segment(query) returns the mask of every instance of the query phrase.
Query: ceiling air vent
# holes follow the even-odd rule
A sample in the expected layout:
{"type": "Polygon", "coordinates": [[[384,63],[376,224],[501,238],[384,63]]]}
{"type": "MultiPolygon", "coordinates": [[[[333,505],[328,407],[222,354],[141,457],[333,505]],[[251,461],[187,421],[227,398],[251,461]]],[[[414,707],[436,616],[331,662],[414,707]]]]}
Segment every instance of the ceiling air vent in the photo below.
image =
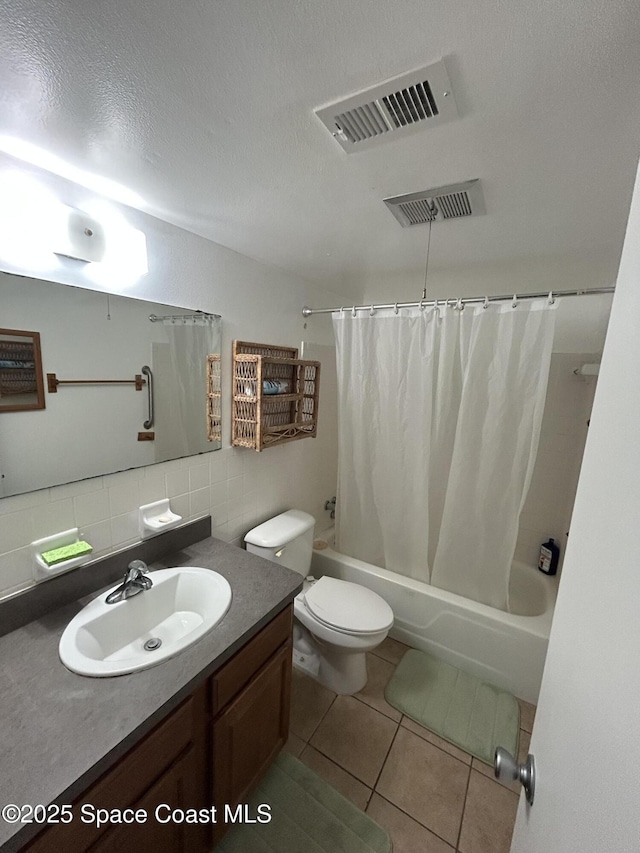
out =
{"type": "Polygon", "coordinates": [[[457,110],[443,60],[426,67],[392,79],[315,111],[318,117],[345,151],[349,153],[364,149],[385,140],[446,121],[457,117],[457,110]]]}
{"type": "Polygon", "coordinates": [[[479,179],[475,179],[459,184],[446,186],[384,199],[384,202],[403,227],[407,227],[457,218],[479,215],[485,213],[484,199],[479,179]]]}

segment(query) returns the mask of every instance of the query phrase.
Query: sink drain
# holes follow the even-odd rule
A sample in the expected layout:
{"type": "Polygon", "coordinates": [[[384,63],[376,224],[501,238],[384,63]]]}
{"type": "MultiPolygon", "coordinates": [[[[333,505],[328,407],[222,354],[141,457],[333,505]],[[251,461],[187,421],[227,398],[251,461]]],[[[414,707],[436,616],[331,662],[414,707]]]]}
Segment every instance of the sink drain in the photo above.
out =
{"type": "Polygon", "coordinates": [[[144,649],[148,651],[153,651],[158,649],[162,644],[162,640],[159,638],[151,638],[144,643],[144,649]]]}

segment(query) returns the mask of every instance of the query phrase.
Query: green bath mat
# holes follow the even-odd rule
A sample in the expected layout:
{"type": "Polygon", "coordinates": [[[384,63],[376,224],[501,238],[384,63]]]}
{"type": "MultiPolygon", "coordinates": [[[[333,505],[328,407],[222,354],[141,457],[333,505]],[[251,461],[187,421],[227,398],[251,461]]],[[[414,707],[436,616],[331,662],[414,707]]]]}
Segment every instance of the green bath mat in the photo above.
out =
{"type": "Polygon", "coordinates": [[[520,710],[515,696],[474,677],[426,653],[412,649],[406,652],[386,688],[385,697],[389,704],[438,735],[488,764],[493,765],[495,748],[500,745],[517,757],[520,710]]]}
{"type": "Polygon", "coordinates": [[[255,817],[258,804],[268,804],[271,808],[271,822],[262,824],[247,824],[234,826],[215,849],[214,853],[316,853],[390,853],[392,847],[389,835],[354,805],[317,776],[314,772],[288,753],[283,752],[276,759],[250,800],[250,814],[255,817]]]}

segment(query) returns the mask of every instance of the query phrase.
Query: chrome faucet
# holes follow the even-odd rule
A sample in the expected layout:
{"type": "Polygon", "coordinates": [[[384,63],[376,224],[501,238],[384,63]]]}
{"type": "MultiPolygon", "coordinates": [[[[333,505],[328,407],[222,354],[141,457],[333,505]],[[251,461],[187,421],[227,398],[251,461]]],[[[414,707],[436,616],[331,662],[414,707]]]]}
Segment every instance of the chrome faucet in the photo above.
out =
{"type": "Polygon", "coordinates": [[[106,598],[106,604],[113,604],[125,600],[151,588],[153,584],[152,580],[147,575],[148,569],[145,563],[140,560],[133,560],[129,565],[122,584],[110,593],[106,598]]]}
{"type": "Polygon", "coordinates": [[[335,496],[329,500],[325,501],[325,511],[330,511],[330,518],[335,520],[336,498],[335,496]]]}

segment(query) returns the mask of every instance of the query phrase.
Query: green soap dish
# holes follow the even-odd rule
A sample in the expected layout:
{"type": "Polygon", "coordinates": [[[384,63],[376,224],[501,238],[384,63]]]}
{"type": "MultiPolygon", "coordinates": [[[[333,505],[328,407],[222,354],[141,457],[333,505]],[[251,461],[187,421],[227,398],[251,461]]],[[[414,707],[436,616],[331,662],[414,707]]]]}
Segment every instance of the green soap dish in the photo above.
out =
{"type": "Polygon", "coordinates": [[[53,566],[91,553],[93,549],[91,545],[84,541],[78,541],[74,543],[49,550],[41,553],[41,557],[44,563],[48,566],[53,566]]]}

